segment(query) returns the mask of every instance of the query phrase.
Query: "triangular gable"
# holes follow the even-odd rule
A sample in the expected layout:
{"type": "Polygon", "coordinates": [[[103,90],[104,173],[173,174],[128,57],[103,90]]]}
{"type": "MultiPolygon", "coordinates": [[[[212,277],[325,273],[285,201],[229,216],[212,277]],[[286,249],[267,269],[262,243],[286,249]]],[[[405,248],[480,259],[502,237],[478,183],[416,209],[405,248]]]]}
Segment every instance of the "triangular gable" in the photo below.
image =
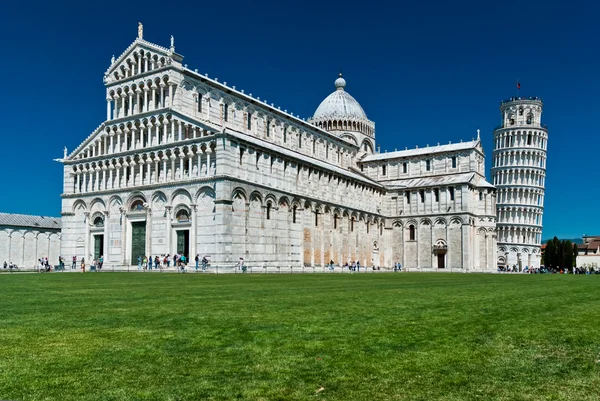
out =
{"type": "Polygon", "coordinates": [[[85,149],[89,143],[93,141],[96,137],[101,135],[104,130],[105,126],[105,123],[103,123],[95,129],[65,160],[72,161],[70,160],[75,160],[80,153],[85,150],[85,149]]]}
{"type": "Polygon", "coordinates": [[[114,72],[121,70],[121,67],[125,67],[129,68],[128,59],[135,53],[141,51],[147,52],[148,51],[167,58],[172,61],[174,59],[180,62],[183,57],[175,53],[173,48],[166,48],[149,42],[143,39],[136,38],[117,59],[111,60],[111,64],[104,75],[106,83],[114,81],[114,72]]]}

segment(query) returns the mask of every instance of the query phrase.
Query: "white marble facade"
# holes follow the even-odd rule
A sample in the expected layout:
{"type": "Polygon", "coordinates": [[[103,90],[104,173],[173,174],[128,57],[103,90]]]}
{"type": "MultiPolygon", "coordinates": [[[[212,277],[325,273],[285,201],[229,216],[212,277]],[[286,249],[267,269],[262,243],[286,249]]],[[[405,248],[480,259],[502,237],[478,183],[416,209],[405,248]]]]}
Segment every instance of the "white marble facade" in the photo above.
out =
{"type": "Polygon", "coordinates": [[[54,265],[59,263],[59,259],[61,244],[61,219],[53,217],[0,213],[0,269],[2,269],[5,262],[9,264],[15,264],[21,268],[32,268],[37,266],[39,258],[48,258],[49,262],[54,265]]]}
{"type": "Polygon", "coordinates": [[[544,206],[547,150],[548,131],[541,121],[543,104],[540,98],[515,97],[501,103],[500,109],[502,118],[501,124],[494,132],[494,146],[492,158],[492,180],[497,189],[497,216],[498,248],[497,263],[499,267],[524,268],[539,268],[541,261],[542,222],[544,206]]]}
{"type": "Polygon", "coordinates": [[[138,254],[161,255],[183,252],[189,255],[209,255],[213,264],[232,265],[242,256],[247,264],[266,266],[321,266],[333,260],[338,265],[357,260],[364,266],[392,266],[395,262],[407,267],[424,269],[452,267],[467,270],[495,269],[496,242],[495,221],[495,188],[484,179],[484,153],[479,140],[383,154],[375,153],[375,125],[347,91],[343,77],[336,80],[334,93],[322,102],[313,118],[307,121],[249,94],[186,68],[173,45],[168,49],[143,40],[143,32],[106,71],[107,119],[64,159],[64,192],[62,196],[62,254],[92,257],[103,253],[107,267],[136,264],[138,254]]]}

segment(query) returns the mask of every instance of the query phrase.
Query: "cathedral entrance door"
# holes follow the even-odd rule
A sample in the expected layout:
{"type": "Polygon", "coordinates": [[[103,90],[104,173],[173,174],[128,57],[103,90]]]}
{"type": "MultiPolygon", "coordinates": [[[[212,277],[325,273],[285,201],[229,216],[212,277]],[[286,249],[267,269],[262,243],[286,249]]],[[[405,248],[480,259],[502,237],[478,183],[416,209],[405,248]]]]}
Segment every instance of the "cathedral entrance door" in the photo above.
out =
{"type": "Polygon", "coordinates": [[[438,253],[437,255],[438,261],[438,265],[437,263],[438,269],[442,268],[441,269],[445,268],[445,254],[441,253],[438,253]]]}
{"type": "Polygon", "coordinates": [[[182,254],[185,256],[188,263],[190,262],[189,247],[189,235],[190,231],[188,230],[178,230],[177,232],[176,230],[177,236],[177,253],[182,254]]]}
{"type": "Polygon", "coordinates": [[[94,254],[93,258],[97,260],[102,256],[103,256],[104,240],[104,235],[94,235],[94,254]]]}
{"type": "Polygon", "coordinates": [[[132,228],[131,265],[137,265],[139,256],[145,256],[146,228],[146,222],[145,221],[141,222],[131,222],[132,228]]]}

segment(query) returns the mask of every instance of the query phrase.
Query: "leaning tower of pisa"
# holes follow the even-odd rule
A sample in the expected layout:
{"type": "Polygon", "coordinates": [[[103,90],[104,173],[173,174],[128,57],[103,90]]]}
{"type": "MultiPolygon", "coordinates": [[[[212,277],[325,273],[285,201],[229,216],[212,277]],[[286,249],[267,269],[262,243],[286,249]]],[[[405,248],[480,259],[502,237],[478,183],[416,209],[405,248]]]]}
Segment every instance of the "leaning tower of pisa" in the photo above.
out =
{"type": "Polygon", "coordinates": [[[494,130],[494,146],[492,164],[492,175],[497,193],[498,266],[507,267],[540,267],[540,255],[546,167],[547,143],[548,133],[546,127],[541,122],[543,104],[540,98],[515,97],[501,103],[502,124],[494,130]]]}

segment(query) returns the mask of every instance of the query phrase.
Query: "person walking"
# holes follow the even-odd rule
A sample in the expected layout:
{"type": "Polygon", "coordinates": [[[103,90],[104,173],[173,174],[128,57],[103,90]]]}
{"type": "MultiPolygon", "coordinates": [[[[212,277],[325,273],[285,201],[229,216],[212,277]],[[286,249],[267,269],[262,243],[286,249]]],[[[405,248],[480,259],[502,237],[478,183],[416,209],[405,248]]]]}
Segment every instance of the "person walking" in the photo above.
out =
{"type": "Polygon", "coordinates": [[[81,263],[81,270],[83,274],[85,271],[85,260],[82,256],[81,263]]]}
{"type": "Polygon", "coordinates": [[[99,259],[99,263],[98,268],[101,269],[102,269],[103,265],[103,261],[104,261],[102,254],[99,259]]]}
{"type": "Polygon", "coordinates": [[[76,269],[77,262],[77,258],[78,257],[74,256],[72,258],[72,264],[71,269],[76,269]]]}
{"type": "Polygon", "coordinates": [[[155,269],[161,269],[161,266],[159,257],[158,254],[155,258],[154,265],[155,263],[155,269]]]}
{"type": "Polygon", "coordinates": [[[197,273],[199,266],[199,255],[198,253],[195,257],[195,269],[197,273]]]}
{"type": "Polygon", "coordinates": [[[170,254],[167,254],[165,257],[165,261],[168,269],[170,266],[171,261],[170,254]]]}
{"type": "Polygon", "coordinates": [[[141,270],[142,268],[142,258],[141,254],[138,258],[138,270],[141,270]]]}
{"type": "Polygon", "coordinates": [[[148,259],[148,267],[151,272],[152,270],[153,259],[152,256],[149,256],[148,259]]]}

